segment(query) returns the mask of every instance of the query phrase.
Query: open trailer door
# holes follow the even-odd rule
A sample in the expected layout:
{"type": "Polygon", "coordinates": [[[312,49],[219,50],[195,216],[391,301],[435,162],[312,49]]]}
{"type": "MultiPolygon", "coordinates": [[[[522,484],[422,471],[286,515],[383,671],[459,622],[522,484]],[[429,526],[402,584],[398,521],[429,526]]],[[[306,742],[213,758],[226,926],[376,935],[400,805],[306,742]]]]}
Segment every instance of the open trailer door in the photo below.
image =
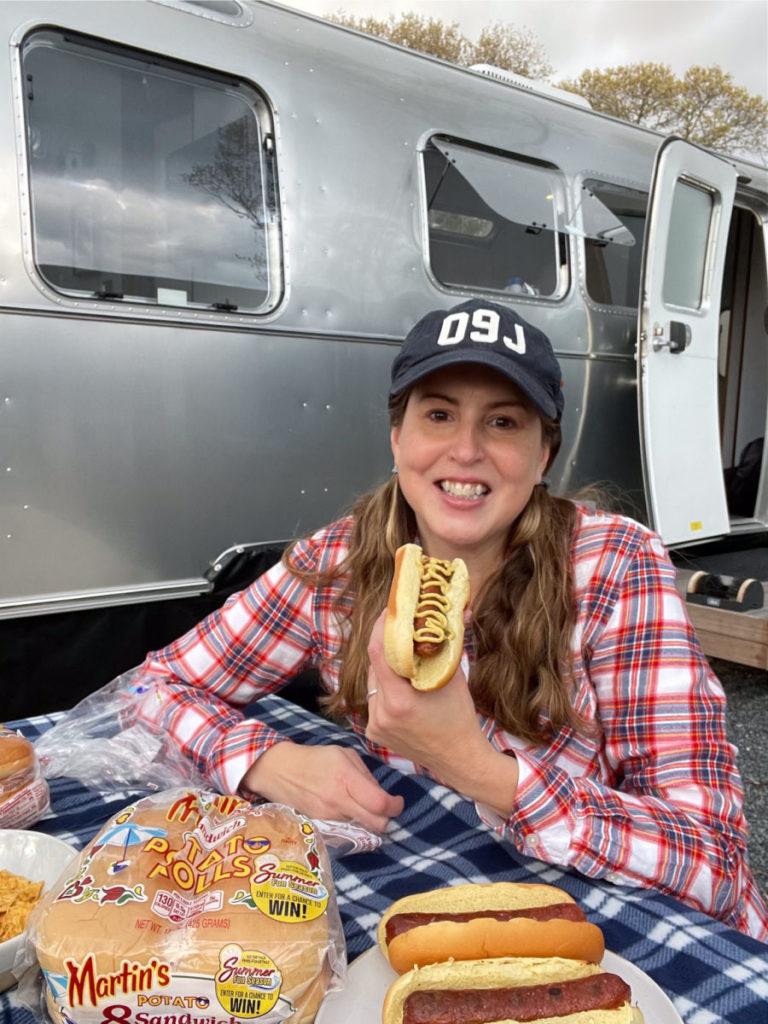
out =
{"type": "Polygon", "coordinates": [[[642,267],[638,352],[639,408],[643,469],[651,524],[669,545],[728,534],[729,524],[721,461],[718,408],[717,363],[722,275],[737,173],[732,164],[678,138],[664,140],[657,155],[650,198],[642,267]]]}

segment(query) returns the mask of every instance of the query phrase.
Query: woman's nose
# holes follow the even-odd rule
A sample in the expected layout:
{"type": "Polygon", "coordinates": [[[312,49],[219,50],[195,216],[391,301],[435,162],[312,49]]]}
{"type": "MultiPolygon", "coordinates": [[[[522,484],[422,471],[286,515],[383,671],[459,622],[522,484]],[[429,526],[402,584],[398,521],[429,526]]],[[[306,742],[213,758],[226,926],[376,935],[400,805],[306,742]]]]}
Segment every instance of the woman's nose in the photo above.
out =
{"type": "Polygon", "coordinates": [[[482,457],[482,446],[480,432],[473,423],[458,424],[453,439],[452,451],[453,457],[459,462],[465,464],[472,464],[482,457]]]}

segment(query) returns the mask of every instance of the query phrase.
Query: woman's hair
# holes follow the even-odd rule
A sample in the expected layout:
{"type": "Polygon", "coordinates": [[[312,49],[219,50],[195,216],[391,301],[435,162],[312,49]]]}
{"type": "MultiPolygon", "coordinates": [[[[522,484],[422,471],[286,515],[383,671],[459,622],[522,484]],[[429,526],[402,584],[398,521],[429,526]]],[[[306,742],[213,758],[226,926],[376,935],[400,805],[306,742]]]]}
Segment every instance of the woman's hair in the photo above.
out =
{"type": "MultiPolygon", "coordinates": [[[[541,740],[565,725],[582,725],[571,704],[571,640],[576,617],[570,548],[576,513],[573,502],[551,496],[544,485],[537,485],[525,509],[511,526],[505,560],[472,600],[476,661],[472,668],[470,687],[477,708],[508,732],[529,740],[541,740]]],[[[367,716],[368,641],[375,621],[386,604],[393,573],[396,548],[415,539],[416,521],[394,475],[385,483],[357,500],[352,510],[354,526],[348,555],[336,568],[324,573],[302,571],[293,562],[291,548],[284,555],[284,564],[298,576],[323,586],[343,577],[345,581],[333,604],[342,632],[340,683],[338,691],[321,699],[327,712],[338,720],[351,710],[367,716]]],[[[544,440],[549,446],[548,470],[561,445],[560,423],[542,418],[544,440]]],[[[408,393],[390,402],[390,422],[393,427],[402,424],[408,393]]]]}

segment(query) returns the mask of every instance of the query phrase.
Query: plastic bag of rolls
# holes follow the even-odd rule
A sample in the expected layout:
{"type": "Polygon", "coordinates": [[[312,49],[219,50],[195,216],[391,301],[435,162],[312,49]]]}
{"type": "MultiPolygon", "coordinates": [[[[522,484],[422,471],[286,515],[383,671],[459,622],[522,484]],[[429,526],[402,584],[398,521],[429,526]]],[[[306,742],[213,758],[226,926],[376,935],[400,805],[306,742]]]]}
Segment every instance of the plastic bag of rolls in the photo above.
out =
{"type": "Polygon", "coordinates": [[[182,789],[155,794],[125,808],[106,824],[32,915],[28,934],[43,973],[44,1000],[53,1022],[66,1024],[237,1024],[241,1022],[311,1024],[326,992],[341,986],[346,970],[345,944],[326,850],[311,821],[279,804],[251,805],[237,797],[182,789]]]}
{"type": "Polygon", "coordinates": [[[33,746],[28,739],[0,724],[0,828],[25,829],[39,820],[50,806],[48,785],[42,777],[38,760],[33,746]]]}

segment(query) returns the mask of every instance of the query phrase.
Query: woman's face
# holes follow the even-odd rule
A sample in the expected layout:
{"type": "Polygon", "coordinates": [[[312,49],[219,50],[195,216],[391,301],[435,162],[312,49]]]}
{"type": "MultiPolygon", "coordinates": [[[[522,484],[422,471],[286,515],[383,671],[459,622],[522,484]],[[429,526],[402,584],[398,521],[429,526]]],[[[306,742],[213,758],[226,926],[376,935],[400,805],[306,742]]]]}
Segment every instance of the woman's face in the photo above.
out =
{"type": "Polygon", "coordinates": [[[417,382],[409,396],[402,423],[391,430],[391,443],[402,492],[415,514],[421,544],[432,557],[476,559],[501,558],[509,529],[528,503],[535,485],[541,481],[549,455],[539,414],[513,383],[490,368],[467,364],[442,369],[417,382]]]}

